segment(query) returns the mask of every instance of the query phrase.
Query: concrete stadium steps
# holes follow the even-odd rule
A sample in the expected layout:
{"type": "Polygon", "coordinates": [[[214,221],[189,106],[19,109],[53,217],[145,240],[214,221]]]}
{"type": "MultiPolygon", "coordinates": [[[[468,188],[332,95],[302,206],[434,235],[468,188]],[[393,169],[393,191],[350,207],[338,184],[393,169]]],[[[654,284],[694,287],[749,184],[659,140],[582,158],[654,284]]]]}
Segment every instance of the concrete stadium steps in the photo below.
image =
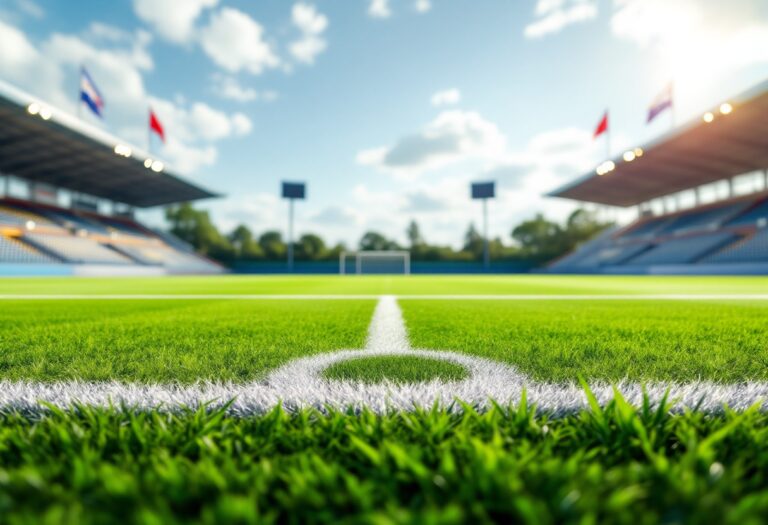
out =
{"type": "Polygon", "coordinates": [[[51,256],[41,252],[28,245],[16,239],[0,235],[0,263],[56,263],[60,261],[51,256]]]}

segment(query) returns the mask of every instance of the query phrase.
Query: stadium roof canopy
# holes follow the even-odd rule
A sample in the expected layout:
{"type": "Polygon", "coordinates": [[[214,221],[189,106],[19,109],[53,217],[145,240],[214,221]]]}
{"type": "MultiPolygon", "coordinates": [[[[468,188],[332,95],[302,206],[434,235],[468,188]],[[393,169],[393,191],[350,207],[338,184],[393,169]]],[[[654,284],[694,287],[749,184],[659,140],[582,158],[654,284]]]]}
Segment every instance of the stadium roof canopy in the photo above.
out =
{"type": "Polygon", "coordinates": [[[102,130],[62,112],[7,84],[0,81],[0,172],[25,179],[138,207],[149,207],[218,196],[190,183],[169,172],[162,162],[102,130]]]}
{"type": "Polygon", "coordinates": [[[678,128],[650,144],[636,150],[642,156],[627,153],[627,161],[622,155],[615,158],[573,182],[548,194],[550,196],[623,207],[637,205],[649,200],[768,167],[768,80],[747,92],[703,114],[701,118],[678,128]]]}

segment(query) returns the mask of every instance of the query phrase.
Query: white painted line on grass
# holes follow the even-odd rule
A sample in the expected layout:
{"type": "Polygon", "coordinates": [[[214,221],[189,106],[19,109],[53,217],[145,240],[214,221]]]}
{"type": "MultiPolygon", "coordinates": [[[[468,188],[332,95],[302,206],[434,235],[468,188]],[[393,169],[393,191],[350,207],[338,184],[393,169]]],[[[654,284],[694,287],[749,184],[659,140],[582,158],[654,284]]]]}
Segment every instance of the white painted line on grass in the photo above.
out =
{"type": "MultiPolygon", "coordinates": [[[[581,386],[575,383],[563,384],[534,381],[511,366],[491,360],[451,351],[411,349],[401,311],[394,296],[384,296],[378,302],[370,327],[366,348],[361,350],[342,350],[294,360],[272,372],[262,381],[244,384],[224,383],[201,383],[193,385],[150,385],[114,382],[60,382],[56,383],[0,381],[0,411],[18,411],[35,414],[47,411],[42,402],[66,408],[76,404],[105,407],[123,405],[136,409],[177,410],[182,407],[219,406],[234,398],[229,410],[236,415],[262,414],[280,404],[290,410],[304,407],[354,409],[366,407],[379,413],[391,410],[409,410],[437,405],[461,410],[458,399],[481,410],[490,407],[492,400],[503,405],[518,403],[525,389],[528,401],[543,411],[561,415],[588,408],[587,398],[581,386]],[[393,382],[375,384],[327,379],[322,374],[331,365],[349,360],[377,356],[401,356],[406,355],[443,360],[462,366],[468,371],[468,377],[460,381],[431,380],[426,382],[401,384],[393,382]]],[[[668,391],[676,412],[687,409],[714,412],[721,411],[726,403],[732,410],[743,410],[768,398],[768,382],[748,382],[726,385],[705,381],[695,381],[690,383],[652,383],[622,382],[615,386],[632,405],[639,406],[645,393],[653,404],[659,402],[668,391]]],[[[603,381],[589,385],[601,405],[608,403],[614,396],[614,387],[603,381]]]]}
{"type": "MultiPolygon", "coordinates": [[[[768,294],[592,294],[501,294],[497,295],[489,294],[406,294],[390,296],[404,300],[470,300],[483,301],[490,300],[513,301],[544,301],[548,300],[569,301],[635,300],[639,301],[648,300],[690,301],[701,300],[768,300],[768,294]]],[[[298,294],[294,295],[280,294],[0,294],[0,300],[240,300],[244,301],[261,300],[379,300],[382,295],[362,294],[358,295],[328,294],[298,294]]]]}

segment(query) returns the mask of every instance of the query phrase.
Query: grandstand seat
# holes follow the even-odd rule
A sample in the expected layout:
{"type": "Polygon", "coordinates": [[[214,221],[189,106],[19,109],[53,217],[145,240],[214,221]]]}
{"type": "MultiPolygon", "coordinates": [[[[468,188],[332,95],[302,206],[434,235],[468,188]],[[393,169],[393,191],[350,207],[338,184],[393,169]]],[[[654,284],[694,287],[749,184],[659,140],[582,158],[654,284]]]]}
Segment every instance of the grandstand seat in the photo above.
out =
{"type": "Polygon", "coordinates": [[[715,251],[731,243],[739,237],[729,232],[717,232],[689,237],[669,239],[629,260],[624,264],[633,265],[687,264],[695,262],[715,251]]]}
{"type": "Polygon", "coordinates": [[[59,261],[50,256],[40,252],[16,239],[0,235],[0,263],[19,263],[23,264],[32,263],[57,263],[59,261]]]}
{"type": "Polygon", "coordinates": [[[750,237],[746,238],[742,241],[728,246],[722,250],[706,258],[704,262],[711,263],[747,263],[768,262],[768,228],[762,228],[750,237]]]}
{"type": "Polygon", "coordinates": [[[29,212],[25,210],[21,210],[11,206],[7,206],[0,204],[0,224],[3,224],[19,226],[27,224],[29,221],[33,221],[37,225],[51,225],[54,223],[42,216],[29,212]]]}
{"type": "Polygon", "coordinates": [[[768,199],[766,199],[758,203],[752,208],[747,210],[742,214],[737,216],[728,223],[729,226],[736,226],[756,224],[761,221],[768,221],[768,199]]]}
{"type": "Polygon", "coordinates": [[[53,254],[68,262],[77,263],[106,264],[133,264],[130,259],[90,238],[67,235],[49,235],[33,233],[26,233],[22,239],[42,250],[53,254]]]}
{"type": "Polygon", "coordinates": [[[648,250],[652,245],[649,243],[634,243],[636,244],[614,245],[604,248],[576,263],[577,267],[603,266],[618,265],[648,250]]]}
{"type": "Polygon", "coordinates": [[[690,211],[677,216],[661,229],[656,232],[656,234],[675,234],[677,235],[696,231],[711,230],[717,229],[721,224],[748,207],[752,203],[748,202],[738,202],[699,211],[690,211]]]}
{"type": "Polygon", "coordinates": [[[648,219],[636,226],[626,231],[622,236],[624,238],[629,238],[652,237],[659,230],[674,220],[674,218],[664,217],[654,218],[648,219]]]}
{"type": "Polygon", "coordinates": [[[211,262],[197,255],[183,252],[164,246],[131,245],[113,244],[113,248],[119,251],[129,257],[147,265],[160,265],[168,269],[185,272],[195,272],[200,271],[205,272],[221,270],[218,266],[211,262]]]}

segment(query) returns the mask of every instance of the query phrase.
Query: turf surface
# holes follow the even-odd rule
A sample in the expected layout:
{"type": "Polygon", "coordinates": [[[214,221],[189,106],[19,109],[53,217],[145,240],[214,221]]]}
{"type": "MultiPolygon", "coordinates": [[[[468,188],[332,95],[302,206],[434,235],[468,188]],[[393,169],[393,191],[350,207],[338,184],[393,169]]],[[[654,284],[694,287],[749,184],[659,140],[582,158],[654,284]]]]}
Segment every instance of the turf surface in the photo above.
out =
{"type": "MultiPolygon", "coordinates": [[[[390,414],[301,412],[290,415],[278,410],[259,417],[233,418],[221,412],[133,413],[118,409],[55,410],[39,419],[17,414],[0,414],[0,523],[375,523],[763,523],[768,511],[768,413],[757,409],[736,415],[672,414],[664,407],[631,409],[619,399],[609,406],[554,420],[525,406],[450,414],[440,410],[390,414]]],[[[247,381],[297,356],[363,346],[375,301],[89,300],[4,300],[0,301],[0,378],[54,380],[70,379],[192,382],[205,379],[247,381]]],[[[538,379],[714,379],[719,381],[768,380],[768,301],[426,301],[400,300],[414,347],[464,351],[510,363],[538,379]]],[[[658,294],[767,294],[767,278],[556,277],[552,276],[470,277],[375,277],[104,279],[0,279],[0,294],[658,294]]],[[[437,367],[375,359],[350,362],[331,372],[365,381],[431,378],[437,367]]]]}
{"type": "Polygon", "coordinates": [[[768,380],[768,302],[664,301],[531,301],[521,302],[499,301],[434,301],[400,300],[413,347],[418,348],[461,351],[509,363],[536,379],[552,381],[574,381],[581,377],[591,380],[600,379],[615,382],[623,379],[688,381],[706,379],[722,382],[737,382],[745,380],[768,380]]]}
{"type": "Polygon", "coordinates": [[[116,380],[143,382],[190,383],[200,380],[245,381],[261,377],[267,371],[297,357],[344,348],[362,348],[376,301],[368,300],[336,301],[141,301],[96,301],[3,301],[0,311],[0,378],[18,380],[116,380]]]}
{"type": "Polygon", "coordinates": [[[398,295],[419,294],[644,294],[768,294],[768,277],[610,276],[507,275],[503,276],[332,276],[237,276],[138,278],[28,278],[0,279],[0,294],[227,294],[394,294],[398,295]]]}
{"type": "Polygon", "coordinates": [[[440,379],[444,381],[457,381],[467,377],[467,371],[462,366],[443,361],[419,357],[399,356],[376,356],[376,357],[352,359],[335,364],[329,367],[324,371],[323,376],[329,379],[344,380],[369,384],[390,381],[397,383],[414,383],[440,379]]]}
{"type": "Polygon", "coordinates": [[[70,413],[56,412],[39,422],[16,416],[0,416],[0,522],[14,524],[171,523],[369,523],[373,524],[406,523],[616,523],[637,524],[682,523],[760,524],[768,513],[768,416],[756,411],[710,418],[693,413],[671,417],[664,407],[632,409],[618,401],[605,409],[557,420],[535,415],[527,408],[495,409],[485,413],[448,414],[439,410],[386,415],[301,412],[292,416],[278,410],[260,417],[231,420],[219,412],[167,415],[86,409],[70,413]]]}

